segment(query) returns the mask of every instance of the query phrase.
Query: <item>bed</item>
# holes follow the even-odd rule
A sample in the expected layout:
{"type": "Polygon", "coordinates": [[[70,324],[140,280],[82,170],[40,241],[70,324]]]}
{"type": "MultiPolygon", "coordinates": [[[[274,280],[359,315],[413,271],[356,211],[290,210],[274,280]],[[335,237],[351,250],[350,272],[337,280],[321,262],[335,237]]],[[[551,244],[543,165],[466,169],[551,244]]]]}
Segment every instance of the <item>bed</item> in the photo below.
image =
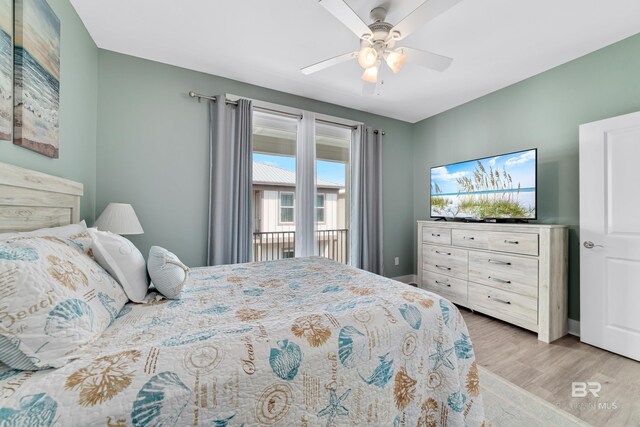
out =
{"type": "MultiPolygon", "coordinates": [[[[261,425],[304,426],[363,425],[397,426],[482,425],[484,417],[477,365],[465,323],[453,304],[436,295],[323,258],[316,257],[193,269],[181,300],[151,298],[148,304],[127,303],[107,329],[71,362],[60,368],[35,371],[0,368],[0,426],[93,425],[122,426],[248,426],[261,425]]],[[[82,187],[65,185],[51,186],[57,178],[38,175],[39,180],[16,178],[33,172],[0,163],[0,211],[14,229],[30,229],[25,211],[67,209],[54,215],[37,214],[39,227],[77,220],[78,203],[71,200],[58,207],[63,193],[79,200],[82,187]],[[28,191],[18,191],[26,181],[28,191]]]]}

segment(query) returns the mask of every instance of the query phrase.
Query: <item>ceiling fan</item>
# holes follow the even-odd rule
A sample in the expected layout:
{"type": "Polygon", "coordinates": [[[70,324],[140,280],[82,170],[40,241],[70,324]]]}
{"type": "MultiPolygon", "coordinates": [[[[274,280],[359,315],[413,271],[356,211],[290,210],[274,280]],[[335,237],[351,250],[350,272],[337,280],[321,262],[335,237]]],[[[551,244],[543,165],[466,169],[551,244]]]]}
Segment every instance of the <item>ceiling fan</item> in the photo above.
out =
{"type": "Polygon", "coordinates": [[[356,58],[364,71],[361,77],[365,82],[364,93],[374,93],[376,84],[381,82],[380,75],[383,60],[394,73],[398,73],[408,61],[436,71],[444,71],[450,66],[453,60],[448,57],[425,51],[406,47],[395,47],[396,43],[409,35],[426,23],[454,6],[462,0],[426,0],[415,10],[394,26],[386,21],[387,9],[383,7],[376,7],[369,13],[373,23],[369,25],[365,24],[344,0],[319,0],[319,3],[360,38],[360,50],[343,54],[300,69],[303,73],[308,75],[352,59],[356,58]]]}

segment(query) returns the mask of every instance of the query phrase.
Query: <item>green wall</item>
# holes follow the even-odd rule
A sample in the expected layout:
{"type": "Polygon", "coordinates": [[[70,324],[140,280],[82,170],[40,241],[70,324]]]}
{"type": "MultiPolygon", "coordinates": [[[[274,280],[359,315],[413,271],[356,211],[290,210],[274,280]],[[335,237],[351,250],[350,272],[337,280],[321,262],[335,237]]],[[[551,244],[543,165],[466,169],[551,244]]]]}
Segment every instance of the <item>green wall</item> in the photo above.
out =
{"type": "Polygon", "coordinates": [[[189,265],[196,266],[205,264],[208,205],[208,124],[207,105],[186,96],[189,89],[204,94],[228,93],[359,121],[384,129],[386,133],[384,144],[384,230],[385,274],[391,276],[411,274],[413,270],[413,175],[411,159],[413,146],[413,125],[408,123],[263,88],[219,77],[107,51],[99,50],[99,107],[97,165],[97,215],[111,200],[132,203],[146,232],[140,236],[131,236],[131,240],[146,254],[151,245],[161,245],[174,252],[189,265]],[[394,266],[394,256],[400,257],[400,266],[394,266]]]}
{"type": "Polygon", "coordinates": [[[620,42],[453,109],[417,123],[414,130],[414,219],[427,219],[429,215],[429,169],[433,166],[534,147],[539,148],[538,189],[538,203],[539,221],[543,223],[566,224],[570,226],[569,315],[571,319],[579,320],[579,224],[578,125],[640,110],[640,34],[620,42]]]}
{"type": "Polygon", "coordinates": [[[208,184],[207,107],[185,95],[190,90],[210,94],[229,93],[359,121],[382,128],[386,131],[384,147],[384,239],[386,276],[396,276],[415,273],[415,220],[428,218],[428,171],[431,166],[532,147],[539,148],[539,216],[541,222],[566,224],[570,225],[570,318],[579,320],[579,281],[578,124],[640,110],[640,34],[506,88],[413,125],[408,123],[193,71],[97,49],[68,0],[48,0],[61,21],[60,159],[54,160],[6,142],[0,143],[0,160],[83,182],[85,189],[81,214],[90,224],[110,200],[133,203],[146,233],[131,238],[145,253],[152,244],[164,245],[193,266],[205,263],[208,184]],[[400,265],[395,267],[392,259],[400,256],[400,265]]]}
{"type": "Polygon", "coordinates": [[[61,60],[59,130],[59,138],[60,144],[59,159],[52,159],[8,142],[0,142],[0,157],[1,161],[78,181],[84,183],[84,195],[81,206],[81,217],[92,223],[95,212],[96,188],[96,162],[97,93],[98,63],[98,49],[68,0],[47,0],[61,22],[61,60]]]}

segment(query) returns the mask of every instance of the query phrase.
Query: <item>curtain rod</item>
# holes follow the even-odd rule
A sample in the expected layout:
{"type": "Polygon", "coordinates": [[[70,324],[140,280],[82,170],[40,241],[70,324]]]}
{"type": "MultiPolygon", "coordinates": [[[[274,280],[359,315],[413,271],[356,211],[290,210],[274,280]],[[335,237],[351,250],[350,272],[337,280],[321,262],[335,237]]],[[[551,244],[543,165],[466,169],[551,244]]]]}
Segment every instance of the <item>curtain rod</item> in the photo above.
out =
{"type": "Polygon", "coordinates": [[[327,124],[334,125],[351,129],[357,129],[357,126],[351,125],[346,124],[322,119],[316,119],[317,122],[327,124]]]}
{"type": "MultiPolygon", "coordinates": [[[[342,123],[321,119],[316,119],[317,122],[334,125],[348,128],[353,129],[357,129],[358,127],[359,126],[350,125],[342,123]]],[[[384,135],[385,135],[385,131],[374,130],[374,133],[377,134],[380,132],[384,135]]]]}
{"type": "MultiPolygon", "coordinates": [[[[255,110],[272,113],[283,116],[287,117],[291,117],[301,119],[303,115],[286,112],[258,106],[253,106],[254,111],[255,110]]],[[[187,94],[193,98],[197,98],[199,103],[203,99],[213,100],[211,101],[217,102],[217,96],[211,96],[203,95],[193,92],[195,91],[191,91],[187,94]]],[[[231,105],[238,105],[237,101],[230,100],[225,98],[226,104],[231,105]]]]}
{"type": "MultiPolygon", "coordinates": [[[[300,119],[302,118],[302,115],[266,108],[265,107],[253,106],[255,110],[273,113],[289,117],[294,117],[300,119]]],[[[217,96],[208,96],[197,93],[193,91],[189,91],[188,95],[193,98],[197,98],[199,103],[203,99],[208,99],[217,102],[217,96]]],[[[347,124],[321,119],[316,119],[317,122],[345,127],[352,129],[357,129],[357,126],[347,125],[347,124]]],[[[225,99],[226,104],[233,105],[237,105],[238,102],[227,99],[225,99]]],[[[379,133],[380,131],[374,129],[374,133],[379,133]]],[[[382,135],[386,135],[384,131],[381,131],[382,135]]]]}

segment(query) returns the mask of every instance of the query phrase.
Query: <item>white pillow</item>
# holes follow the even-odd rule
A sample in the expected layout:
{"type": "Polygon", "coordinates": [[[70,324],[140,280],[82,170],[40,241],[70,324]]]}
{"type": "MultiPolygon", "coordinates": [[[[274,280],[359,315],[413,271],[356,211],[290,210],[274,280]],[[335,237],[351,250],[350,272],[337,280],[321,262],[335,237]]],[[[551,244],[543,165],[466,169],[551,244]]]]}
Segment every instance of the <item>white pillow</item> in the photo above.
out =
{"type": "Polygon", "coordinates": [[[169,299],[179,299],[182,290],[188,278],[189,268],[180,261],[177,256],[163,248],[156,246],[152,246],[149,253],[149,257],[147,267],[152,282],[157,290],[169,299]]]}
{"type": "Polygon", "coordinates": [[[125,293],[115,280],[86,254],[56,235],[36,237],[28,234],[0,236],[0,281],[2,285],[2,315],[0,319],[0,361],[15,369],[36,369],[57,368],[78,357],[82,347],[99,336],[115,318],[127,301],[125,293]]]}
{"type": "Polygon", "coordinates": [[[101,231],[92,228],[88,230],[93,240],[93,254],[97,262],[106,270],[120,283],[130,300],[134,302],[143,302],[147,293],[149,285],[147,276],[145,259],[139,250],[127,239],[121,236],[108,232],[101,231]]]}

